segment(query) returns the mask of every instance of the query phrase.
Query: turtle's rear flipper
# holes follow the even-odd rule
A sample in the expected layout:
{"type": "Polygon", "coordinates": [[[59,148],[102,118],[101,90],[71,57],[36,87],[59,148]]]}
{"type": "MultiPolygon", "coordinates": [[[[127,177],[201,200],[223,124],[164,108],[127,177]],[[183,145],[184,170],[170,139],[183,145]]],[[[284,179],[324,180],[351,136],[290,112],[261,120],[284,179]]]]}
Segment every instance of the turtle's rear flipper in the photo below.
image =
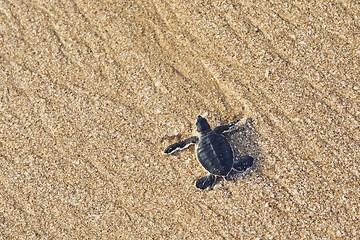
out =
{"type": "Polygon", "coordinates": [[[202,190],[206,190],[204,189],[209,188],[211,189],[215,185],[217,178],[215,175],[210,174],[205,176],[201,178],[199,178],[196,182],[196,187],[202,190]]]}
{"type": "Polygon", "coordinates": [[[198,141],[198,137],[194,136],[192,137],[191,137],[182,141],[175,143],[167,147],[164,151],[165,154],[170,154],[178,150],[181,150],[186,148],[192,144],[194,144],[198,141]]]}
{"type": "Polygon", "coordinates": [[[238,172],[243,172],[252,166],[254,161],[253,157],[249,156],[244,156],[246,157],[242,157],[239,161],[235,161],[233,167],[234,170],[238,172]]]}

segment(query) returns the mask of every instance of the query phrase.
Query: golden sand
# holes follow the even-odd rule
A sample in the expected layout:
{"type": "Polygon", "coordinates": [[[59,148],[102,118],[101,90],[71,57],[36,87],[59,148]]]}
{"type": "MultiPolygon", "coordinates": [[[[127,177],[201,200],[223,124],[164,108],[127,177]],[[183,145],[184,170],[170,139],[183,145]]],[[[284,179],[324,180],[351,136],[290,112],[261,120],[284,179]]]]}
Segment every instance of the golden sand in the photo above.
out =
{"type": "Polygon", "coordinates": [[[41,1],[5,1],[0,4],[0,239],[291,239],[354,239],[360,236],[359,177],[360,142],[359,126],[360,100],[359,88],[360,64],[359,36],[360,6],[356,1],[300,1],[245,1],[241,3],[160,1],[97,1],[87,4],[70,1],[52,4],[41,1]],[[207,112],[211,126],[239,119],[253,119],[230,136],[237,154],[250,154],[256,158],[256,167],[236,181],[220,181],[211,192],[195,189],[194,181],[205,174],[190,148],[172,156],[160,153],[166,146],[193,133],[195,116],[207,112]]]}

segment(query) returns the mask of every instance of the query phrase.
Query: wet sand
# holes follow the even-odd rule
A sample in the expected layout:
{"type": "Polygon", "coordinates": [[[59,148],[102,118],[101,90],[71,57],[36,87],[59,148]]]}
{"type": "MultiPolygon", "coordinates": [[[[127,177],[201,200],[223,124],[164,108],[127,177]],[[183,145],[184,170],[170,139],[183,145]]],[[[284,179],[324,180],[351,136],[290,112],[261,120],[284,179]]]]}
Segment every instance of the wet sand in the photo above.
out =
{"type": "Polygon", "coordinates": [[[359,120],[360,104],[359,89],[360,63],[359,36],[360,6],[352,1],[318,3],[275,1],[246,1],[241,4],[168,2],[155,0],[150,3],[146,1],[81,4],[77,2],[46,4],[41,1],[22,3],[15,1],[1,1],[0,9],[0,239],[298,239],[356,239],[360,236],[359,215],[359,170],[360,148],[359,120]],[[193,135],[196,115],[206,113],[212,127],[242,118],[238,130],[228,135],[237,156],[249,154],[257,159],[254,168],[234,181],[220,181],[212,191],[200,191],[193,186],[196,179],[207,174],[195,159],[193,147],[170,156],[161,153],[168,144],[193,135]]]}

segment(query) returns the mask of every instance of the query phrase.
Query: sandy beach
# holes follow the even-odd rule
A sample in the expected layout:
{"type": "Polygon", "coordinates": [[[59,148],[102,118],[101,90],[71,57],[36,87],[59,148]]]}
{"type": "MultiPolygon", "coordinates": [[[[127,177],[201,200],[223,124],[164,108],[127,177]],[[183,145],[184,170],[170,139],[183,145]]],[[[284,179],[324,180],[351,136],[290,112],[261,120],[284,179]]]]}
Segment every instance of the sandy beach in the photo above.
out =
{"type": "Polygon", "coordinates": [[[360,239],[360,180],[359,171],[360,149],[360,5],[358,1],[194,1],[96,1],[86,4],[76,1],[46,3],[42,1],[0,1],[0,239],[360,239]],[[195,134],[195,118],[205,113],[212,127],[240,120],[237,130],[226,135],[233,147],[236,156],[250,155],[255,158],[255,166],[232,181],[219,181],[211,191],[201,191],[194,186],[195,180],[207,174],[196,160],[193,146],[170,156],[161,153],[168,145],[195,134]]]}

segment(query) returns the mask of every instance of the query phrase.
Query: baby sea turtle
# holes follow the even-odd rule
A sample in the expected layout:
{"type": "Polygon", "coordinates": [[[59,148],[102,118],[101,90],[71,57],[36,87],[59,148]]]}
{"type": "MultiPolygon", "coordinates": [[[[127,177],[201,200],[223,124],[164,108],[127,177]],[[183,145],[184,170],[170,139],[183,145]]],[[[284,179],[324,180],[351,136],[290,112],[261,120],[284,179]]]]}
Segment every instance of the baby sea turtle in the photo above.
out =
{"type": "Polygon", "coordinates": [[[197,159],[200,163],[208,172],[206,176],[199,178],[196,182],[196,187],[203,190],[207,188],[213,188],[218,178],[221,177],[228,179],[229,175],[232,171],[238,172],[242,172],[252,166],[254,159],[250,156],[245,156],[238,160],[235,160],[233,150],[227,139],[222,135],[224,132],[228,132],[234,129],[235,125],[238,121],[232,123],[228,125],[220,126],[212,129],[205,118],[199,115],[196,120],[196,125],[199,136],[193,136],[182,141],[173,144],[167,147],[164,151],[164,153],[169,154],[187,147],[192,144],[196,144],[195,150],[197,159]]]}

